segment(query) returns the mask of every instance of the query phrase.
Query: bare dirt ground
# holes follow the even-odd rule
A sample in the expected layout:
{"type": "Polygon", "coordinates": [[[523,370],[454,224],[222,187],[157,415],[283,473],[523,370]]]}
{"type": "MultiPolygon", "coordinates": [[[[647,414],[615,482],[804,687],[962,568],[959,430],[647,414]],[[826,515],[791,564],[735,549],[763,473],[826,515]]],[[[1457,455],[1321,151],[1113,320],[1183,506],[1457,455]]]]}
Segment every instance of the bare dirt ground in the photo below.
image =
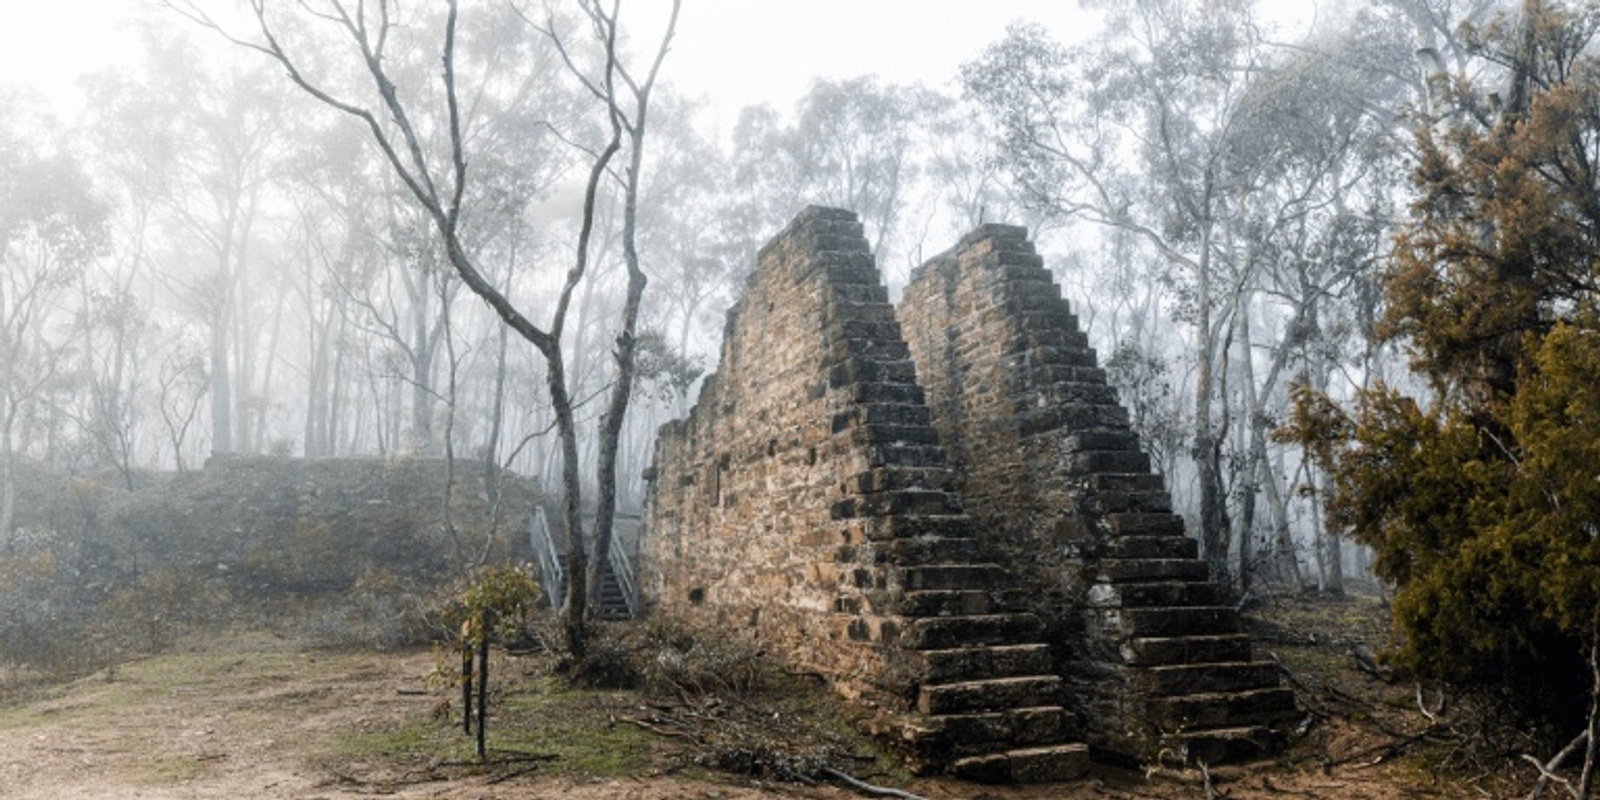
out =
{"type": "Polygon", "coordinates": [[[779,779],[804,773],[814,754],[827,751],[864,779],[928,798],[1019,800],[1106,798],[1378,798],[1508,796],[1511,785],[1496,777],[1443,773],[1433,725],[1415,708],[1410,687],[1385,683],[1354,670],[1348,648],[1381,634],[1381,612],[1368,600],[1336,604],[1290,604],[1256,627],[1259,656],[1281,659],[1308,711],[1307,732],[1277,761],[1211,769],[1209,784],[1198,770],[1133,771],[1104,767],[1078,782],[1058,786],[996,787],[912,778],[889,767],[849,733],[837,707],[807,691],[766,692],[723,701],[650,698],[637,692],[573,690],[539,658],[496,658],[496,717],[491,720],[489,764],[476,763],[455,709],[442,709],[450,692],[429,687],[433,652],[339,653],[303,650],[269,634],[235,633],[197,641],[65,684],[34,688],[0,701],[0,798],[549,798],[656,800],[737,800],[776,797],[827,799],[861,797],[861,792],[824,781],[807,784],[779,779]],[[770,743],[792,738],[792,754],[770,743]]]}

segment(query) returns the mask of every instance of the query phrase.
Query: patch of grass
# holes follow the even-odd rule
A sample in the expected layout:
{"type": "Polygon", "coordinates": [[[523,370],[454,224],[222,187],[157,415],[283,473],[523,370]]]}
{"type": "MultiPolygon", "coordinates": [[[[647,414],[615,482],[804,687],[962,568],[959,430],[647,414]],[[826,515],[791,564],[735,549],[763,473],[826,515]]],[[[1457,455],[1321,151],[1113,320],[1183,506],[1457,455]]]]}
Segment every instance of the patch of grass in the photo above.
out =
{"type": "Polygon", "coordinates": [[[166,786],[190,781],[202,776],[206,768],[199,758],[192,756],[171,756],[152,759],[142,763],[129,773],[130,780],[137,784],[148,786],[166,786]]]}
{"type": "MultiPolygon", "coordinates": [[[[501,756],[549,758],[540,768],[540,772],[602,777],[636,774],[648,767],[652,734],[620,721],[606,709],[625,706],[623,693],[573,689],[557,678],[543,674],[524,681],[509,681],[491,702],[487,744],[491,763],[501,756]]],[[[462,731],[456,706],[450,722],[415,719],[384,729],[334,736],[331,746],[340,757],[412,763],[467,764],[474,761],[474,738],[462,731]]]]}
{"type": "Polygon", "coordinates": [[[400,760],[458,760],[471,756],[471,741],[454,726],[445,726],[434,722],[412,721],[388,729],[341,734],[332,738],[332,745],[337,755],[346,758],[400,760]]]}
{"type": "Polygon", "coordinates": [[[491,705],[491,723],[488,729],[490,748],[553,756],[549,771],[600,777],[631,773],[646,767],[652,735],[637,727],[619,721],[605,709],[624,705],[626,698],[613,691],[586,691],[562,688],[552,692],[539,689],[561,681],[544,677],[530,688],[506,694],[498,706],[491,705]]]}

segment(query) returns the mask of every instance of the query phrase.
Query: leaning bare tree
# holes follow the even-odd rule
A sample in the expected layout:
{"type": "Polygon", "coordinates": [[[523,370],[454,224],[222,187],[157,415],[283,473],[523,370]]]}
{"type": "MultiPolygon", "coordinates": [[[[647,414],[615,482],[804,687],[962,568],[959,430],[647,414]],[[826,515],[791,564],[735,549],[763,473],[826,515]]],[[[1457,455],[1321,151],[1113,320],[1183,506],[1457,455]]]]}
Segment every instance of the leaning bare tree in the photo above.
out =
{"type": "Polygon", "coordinates": [[[602,423],[597,472],[598,494],[594,538],[594,569],[608,558],[614,512],[617,439],[630,400],[637,315],[646,281],[634,245],[634,223],[650,95],[674,33],[680,0],[675,0],[663,36],[646,73],[638,77],[622,63],[618,50],[619,0],[602,7],[600,0],[578,0],[578,7],[600,48],[597,66],[581,67],[549,12],[539,32],[551,38],[569,69],[602,107],[609,123],[609,138],[591,154],[574,257],[547,325],[538,324],[487,278],[462,230],[464,203],[473,182],[456,71],[458,0],[448,0],[441,41],[443,109],[434,109],[447,139],[444,156],[430,154],[422,124],[426,110],[402,96],[385,62],[387,46],[399,24],[396,0],[298,0],[293,4],[309,24],[330,26],[357,55],[372,94],[363,100],[349,98],[305,69],[315,54],[291,50],[280,35],[284,22],[268,9],[269,0],[249,0],[257,33],[248,37],[231,34],[191,0],[172,0],[178,11],[239,45],[264,54],[282,66],[293,83],[320,102],[363,123],[386,162],[432,222],[455,274],[509,326],[539,351],[547,366],[547,386],[562,454],[562,507],[569,542],[566,569],[569,578],[563,613],[568,647],[576,657],[583,655],[590,569],[589,548],[582,528],[577,426],[561,343],[574,290],[586,278],[597,198],[606,179],[619,180],[624,202],[623,244],[628,283],[614,350],[617,371],[602,423]],[[628,166],[618,175],[612,161],[626,146],[628,166]]]}

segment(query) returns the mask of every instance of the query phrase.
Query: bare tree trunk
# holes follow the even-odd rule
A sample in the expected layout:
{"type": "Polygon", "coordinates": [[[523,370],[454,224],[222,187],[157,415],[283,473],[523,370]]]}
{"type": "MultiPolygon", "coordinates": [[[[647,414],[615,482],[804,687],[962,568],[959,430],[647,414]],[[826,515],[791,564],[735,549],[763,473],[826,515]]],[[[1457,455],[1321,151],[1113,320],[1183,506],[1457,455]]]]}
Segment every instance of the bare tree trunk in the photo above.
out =
{"type": "Polygon", "coordinates": [[[1592,796],[1597,752],[1600,747],[1600,631],[1591,631],[1591,643],[1589,655],[1589,664],[1591,671],[1591,698],[1584,760],[1579,782],[1579,800],[1587,800],[1592,796]]]}
{"type": "Polygon", "coordinates": [[[1226,504],[1226,491],[1222,476],[1221,459],[1222,442],[1213,419],[1212,405],[1216,382],[1214,375],[1215,343],[1212,329],[1211,300],[1211,234],[1208,226],[1202,234],[1196,277],[1196,327],[1197,371],[1195,391],[1195,433],[1192,452],[1199,475],[1201,544],[1204,554],[1218,580],[1227,580],[1229,539],[1231,531],[1226,504]]]}
{"type": "Polygon", "coordinates": [[[481,760],[486,759],[487,691],[489,679],[489,636],[486,628],[481,634],[478,650],[478,661],[476,755],[481,760]]]}
{"type": "MultiPolygon", "coordinates": [[[[619,441],[634,382],[637,319],[647,279],[640,267],[635,238],[638,193],[649,89],[646,84],[638,99],[631,140],[631,158],[626,177],[623,234],[623,249],[628,278],[622,323],[615,342],[616,374],[607,408],[601,421],[597,465],[598,489],[594,548],[595,556],[590,566],[589,586],[591,606],[598,607],[602,571],[609,559],[615,516],[617,493],[617,460],[619,441]]],[[[613,112],[613,125],[619,125],[618,111],[613,112]]]]}
{"type": "Polygon", "coordinates": [[[232,401],[229,363],[228,330],[224,311],[217,310],[212,320],[209,354],[210,367],[212,430],[212,453],[230,453],[233,448],[233,435],[231,423],[232,401]]]}
{"type": "Polygon", "coordinates": [[[15,518],[15,470],[11,428],[14,415],[11,412],[9,399],[5,399],[5,417],[0,435],[0,536],[4,537],[5,544],[8,550],[11,543],[15,518]]]}
{"type": "Polygon", "coordinates": [[[506,326],[500,326],[497,335],[496,367],[489,420],[489,430],[486,436],[483,455],[484,485],[491,523],[497,518],[500,496],[499,444],[503,433],[503,426],[509,331],[506,326]]]}
{"type": "Polygon", "coordinates": [[[587,545],[581,518],[581,487],[579,469],[577,432],[572,407],[566,388],[563,359],[558,342],[553,349],[545,353],[548,366],[548,385],[556,418],[562,456],[563,520],[567,543],[566,564],[567,590],[562,611],[568,650],[576,658],[581,659],[586,653],[587,578],[588,574],[587,545]]]}
{"type": "Polygon", "coordinates": [[[1295,544],[1288,516],[1288,494],[1285,487],[1280,487],[1277,479],[1281,471],[1263,459],[1261,467],[1265,474],[1262,479],[1268,498],[1273,530],[1272,541],[1279,572],[1285,576],[1292,589],[1298,594],[1305,591],[1304,578],[1300,571],[1295,544]]]}
{"type": "Polygon", "coordinates": [[[462,723],[463,727],[463,733],[471,735],[472,731],[474,687],[474,667],[473,663],[474,651],[469,639],[464,638],[461,644],[462,661],[461,676],[463,715],[462,723]]]}
{"type": "MultiPolygon", "coordinates": [[[[587,549],[582,526],[577,433],[562,347],[563,333],[574,290],[584,279],[589,262],[599,184],[609,173],[609,163],[621,147],[621,127],[627,127],[636,150],[644,135],[647,98],[672,39],[679,5],[677,1],[647,78],[641,81],[629,74],[617,56],[617,18],[597,3],[582,6],[604,48],[599,77],[575,65],[553,25],[543,30],[584,88],[607,108],[611,126],[611,139],[596,151],[587,179],[574,264],[568,271],[549,327],[540,328],[486,278],[461,237],[461,218],[468,185],[468,156],[455,75],[455,48],[459,9],[456,0],[449,0],[443,33],[442,70],[450,163],[442,166],[429,157],[423,139],[386,67],[384,48],[393,21],[386,14],[375,20],[323,14],[324,21],[343,30],[358,51],[379,99],[377,109],[339,99],[307,78],[275,34],[264,3],[252,5],[261,38],[256,41],[229,39],[274,59],[297,86],[326,105],[362,122],[392,170],[431,220],[455,274],[509,326],[538,349],[546,360],[548,388],[562,451],[563,515],[568,542],[567,565],[568,586],[563,611],[569,648],[576,659],[585,656],[587,549]],[[638,118],[630,120],[619,104],[619,78],[637,102],[638,118]]],[[[191,18],[222,33],[223,28],[194,6],[185,7],[191,18]]],[[[624,387],[615,423],[619,425],[629,395],[624,387]]],[[[636,151],[628,180],[638,181],[638,155],[636,151]]],[[[624,319],[622,332],[632,338],[632,323],[624,319]]],[[[626,387],[628,375],[621,375],[618,383],[626,387]]]]}
{"type": "MultiPolygon", "coordinates": [[[[1319,524],[1316,529],[1323,561],[1324,578],[1321,589],[1325,592],[1340,596],[1344,594],[1342,539],[1340,532],[1332,527],[1319,524]]],[[[1331,497],[1336,490],[1332,474],[1327,470],[1315,470],[1319,494],[1324,498],[1331,497]]],[[[1325,396],[1328,382],[1327,368],[1318,358],[1311,366],[1314,374],[1315,391],[1325,396]]]]}
{"type": "Polygon", "coordinates": [[[424,266],[406,280],[411,303],[410,312],[411,341],[410,346],[412,373],[410,377],[411,412],[409,442],[419,453],[432,453],[435,449],[432,421],[435,399],[433,387],[433,365],[435,354],[434,338],[430,334],[430,305],[433,295],[431,288],[432,259],[425,257],[424,266]]]}

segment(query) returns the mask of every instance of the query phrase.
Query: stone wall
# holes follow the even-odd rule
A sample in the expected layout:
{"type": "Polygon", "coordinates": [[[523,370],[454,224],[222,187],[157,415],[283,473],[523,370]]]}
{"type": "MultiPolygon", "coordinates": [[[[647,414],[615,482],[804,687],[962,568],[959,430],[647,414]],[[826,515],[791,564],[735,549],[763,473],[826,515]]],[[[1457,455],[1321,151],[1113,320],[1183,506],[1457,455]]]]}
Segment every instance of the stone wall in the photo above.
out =
{"type": "Polygon", "coordinates": [[[899,635],[890,595],[891,576],[876,551],[896,512],[917,508],[954,513],[960,509],[943,489],[948,482],[908,356],[859,224],[847,213],[812,209],[763,249],[744,296],[729,313],[718,372],[707,379],[689,419],[663,427],[657,446],[643,584],[662,614],[723,630],[745,630],[798,667],[831,675],[846,692],[903,695],[912,683],[898,648],[882,646],[899,635]]]}
{"type": "Polygon", "coordinates": [[[1147,759],[1163,751],[1213,761],[1261,754],[1277,744],[1273,728],[1294,713],[1292,698],[1267,666],[1251,662],[1248,641],[1179,519],[1064,300],[1021,227],[986,225],[916,271],[898,312],[890,306],[858,223],[849,212],[812,208],[763,249],[744,295],[729,314],[721,360],[687,419],[664,427],[657,442],[644,540],[642,590],[660,613],[704,629],[744,634],[792,666],[825,674],[847,695],[869,698],[897,715],[915,766],[990,779],[1060,778],[1082,768],[1083,738],[1108,754],[1147,759]]]}
{"type": "Polygon", "coordinates": [[[1021,227],[988,224],[967,235],[957,246],[917,268],[897,311],[957,482],[993,559],[1025,576],[1033,608],[1047,617],[1058,640],[1075,621],[1064,612],[1085,592],[1084,551],[1094,543],[1089,519],[1080,510],[1088,491],[1078,465],[1078,442],[1101,431],[1127,431],[1127,416],[1096,364],[1096,356],[1021,227]],[[1078,438],[1064,441],[1061,434],[1070,431],[1078,438]]]}

